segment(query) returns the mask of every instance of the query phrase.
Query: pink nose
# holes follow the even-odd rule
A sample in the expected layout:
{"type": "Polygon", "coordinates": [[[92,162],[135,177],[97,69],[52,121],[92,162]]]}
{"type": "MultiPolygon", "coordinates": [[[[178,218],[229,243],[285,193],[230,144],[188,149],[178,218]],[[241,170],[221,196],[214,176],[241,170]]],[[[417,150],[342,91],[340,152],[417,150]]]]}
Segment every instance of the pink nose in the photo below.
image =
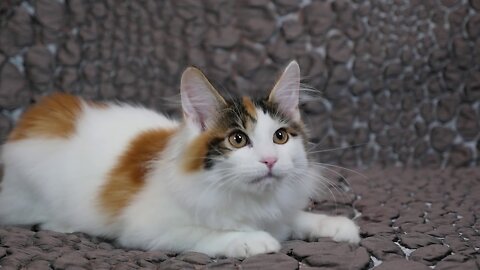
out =
{"type": "Polygon", "coordinates": [[[265,157],[267,158],[263,158],[260,162],[264,163],[268,168],[269,169],[271,170],[274,165],[277,161],[277,158],[275,157],[265,157]]]}

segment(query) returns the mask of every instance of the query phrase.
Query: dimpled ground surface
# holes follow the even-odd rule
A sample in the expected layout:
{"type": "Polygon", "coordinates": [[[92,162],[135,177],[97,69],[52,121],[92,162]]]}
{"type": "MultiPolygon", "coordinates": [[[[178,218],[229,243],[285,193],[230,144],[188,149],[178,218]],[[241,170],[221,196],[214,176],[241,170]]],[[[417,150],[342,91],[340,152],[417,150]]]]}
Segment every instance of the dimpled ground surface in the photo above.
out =
{"type": "Polygon", "coordinates": [[[320,239],[315,242],[292,240],[284,243],[280,253],[260,255],[243,260],[227,258],[211,258],[203,254],[190,252],[179,254],[166,251],[147,252],[125,249],[110,241],[89,236],[81,233],[65,234],[48,231],[37,231],[22,227],[0,227],[0,269],[373,269],[430,269],[434,266],[436,270],[451,269],[478,269],[480,265],[479,249],[480,245],[480,169],[474,168],[453,170],[407,169],[394,168],[381,170],[377,168],[362,172],[364,176],[342,172],[347,180],[331,175],[332,191],[325,199],[319,199],[310,205],[311,211],[346,215],[355,218],[361,229],[362,239],[358,246],[332,242],[328,239],[320,239]]]}

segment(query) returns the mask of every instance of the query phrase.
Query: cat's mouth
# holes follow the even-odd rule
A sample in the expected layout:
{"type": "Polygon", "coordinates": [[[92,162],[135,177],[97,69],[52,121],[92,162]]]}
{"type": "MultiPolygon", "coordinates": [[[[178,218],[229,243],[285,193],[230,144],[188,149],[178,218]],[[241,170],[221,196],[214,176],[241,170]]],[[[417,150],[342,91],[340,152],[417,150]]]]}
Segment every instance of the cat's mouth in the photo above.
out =
{"type": "Polygon", "coordinates": [[[279,177],[275,175],[271,172],[268,172],[268,173],[262,176],[254,178],[254,179],[249,182],[251,184],[257,184],[261,182],[268,181],[274,181],[279,179],[279,177]]]}

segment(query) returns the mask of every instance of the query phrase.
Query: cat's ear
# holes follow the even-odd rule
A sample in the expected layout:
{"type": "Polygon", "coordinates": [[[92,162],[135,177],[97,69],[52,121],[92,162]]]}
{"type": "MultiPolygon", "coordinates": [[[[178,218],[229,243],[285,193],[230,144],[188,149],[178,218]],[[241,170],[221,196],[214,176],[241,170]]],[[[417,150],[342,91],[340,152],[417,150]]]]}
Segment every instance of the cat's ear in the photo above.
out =
{"type": "Polygon", "coordinates": [[[277,104],[280,111],[286,115],[290,117],[295,121],[299,121],[301,117],[298,105],[299,105],[300,77],[300,69],[298,63],[295,61],[291,61],[285,69],[283,73],[279,79],[276,83],[269,96],[269,101],[273,102],[277,104]]]}
{"type": "Polygon", "coordinates": [[[217,113],[217,109],[226,103],[225,101],[210,83],[200,70],[193,67],[189,67],[182,74],[180,90],[182,107],[185,119],[192,122],[197,125],[200,129],[205,130],[210,122],[212,121],[217,113]]]}

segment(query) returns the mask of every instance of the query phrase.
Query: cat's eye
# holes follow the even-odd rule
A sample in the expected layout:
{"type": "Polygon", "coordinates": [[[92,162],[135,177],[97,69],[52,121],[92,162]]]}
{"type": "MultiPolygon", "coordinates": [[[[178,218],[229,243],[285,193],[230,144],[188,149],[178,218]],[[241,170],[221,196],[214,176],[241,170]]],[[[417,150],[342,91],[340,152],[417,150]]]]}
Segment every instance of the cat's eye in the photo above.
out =
{"type": "Polygon", "coordinates": [[[235,131],[230,135],[228,139],[230,144],[234,147],[237,148],[241,148],[247,145],[248,141],[248,136],[244,133],[239,131],[235,131]]]}
{"type": "Polygon", "coordinates": [[[274,133],[273,138],[274,143],[279,144],[284,144],[288,141],[289,137],[289,135],[287,131],[285,129],[281,128],[282,129],[279,129],[274,133]]]}

